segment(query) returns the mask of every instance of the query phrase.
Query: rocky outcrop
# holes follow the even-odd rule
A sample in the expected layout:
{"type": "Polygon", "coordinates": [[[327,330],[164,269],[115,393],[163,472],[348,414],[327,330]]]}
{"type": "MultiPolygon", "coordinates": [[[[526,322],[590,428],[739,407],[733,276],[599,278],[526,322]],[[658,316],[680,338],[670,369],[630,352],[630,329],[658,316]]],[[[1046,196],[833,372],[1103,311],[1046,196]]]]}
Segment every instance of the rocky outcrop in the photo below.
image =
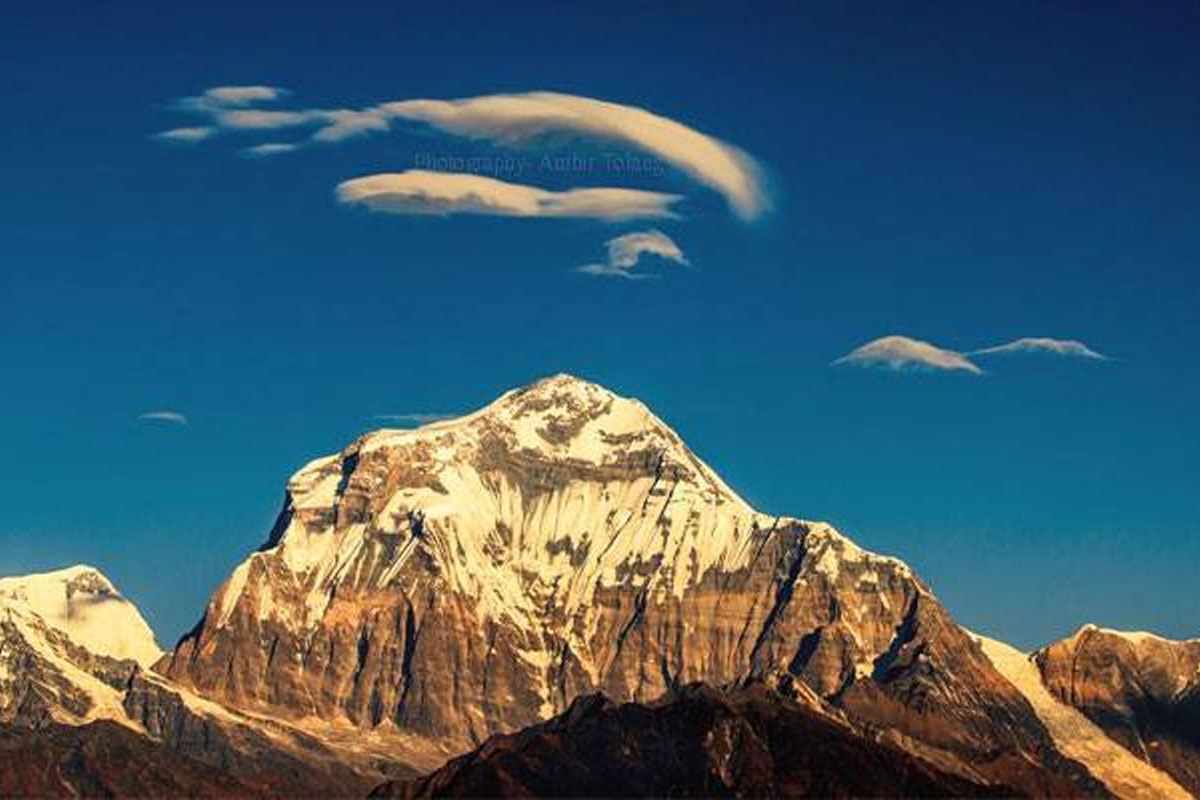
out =
{"type": "Polygon", "coordinates": [[[170,745],[141,734],[124,725],[106,719],[75,726],[52,723],[34,730],[19,726],[0,725],[0,797],[29,798],[127,797],[132,798],[230,797],[312,797],[335,798],[361,797],[370,786],[362,777],[349,773],[334,776],[300,762],[281,764],[274,756],[277,752],[268,748],[258,762],[246,758],[233,769],[214,764],[211,760],[194,757],[170,745]]]}
{"type": "Polygon", "coordinates": [[[992,665],[906,564],[862,550],[828,525],[762,514],[749,507],[644,406],[568,375],[512,392],[474,415],[411,430],[368,433],[341,453],[312,462],[292,478],[279,521],[264,547],[244,561],[213,597],[198,627],[157,668],[171,680],[245,713],[352,728],[427,769],[498,732],[529,726],[566,710],[576,696],[600,691],[617,701],[648,702],[689,681],[730,684],[777,672],[790,673],[861,722],[888,731],[894,742],[976,782],[1002,781],[1032,793],[1103,791],[1079,766],[1062,758],[1027,701],[992,665]]]}
{"type": "Polygon", "coordinates": [[[278,796],[272,785],[237,778],[200,762],[172,752],[119,724],[108,721],[97,721],[80,726],[71,726],[53,723],[34,731],[24,727],[0,725],[0,797],[41,798],[113,797],[229,797],[278,796]]]}
{"type": "Polygon", "coordinates": [[[1167,774],[1130,753],[1079,711],[1051,694],[1043,683],[1035,658],[1001,642],[977,636],[984,653],[1000,672],[1024,695],[1047,728],[1056,746],[1064,755],[1081,763],[1116,796],[1128,800],[1188,800],[1192,795],[1167,774]]]}
{"type": "Polygon", "coordinates": [[[411,771],[399,765],[374,761],[367,755],[332,748],[325,742],[298,729],[269,720],[247,718],[185,694],[155,676],[138,674],[131,680],[123,701],[129,719],[165,752],[200,763],[283,796],[359,796],[382,775],[411,775],[411,771]]]}
{"type": "Polygon", "coordinates": [[[1195,795],[1200,797],[1200,640],[1172,641],[1151,634],[1118,632],[1087,625],[1071,637],[1039,650],[1034,657],[1047,689],[1062,701],[1074,707],[1133,754],[1162,770],[1195,795]]]}
{"type": "Polygon", "coordinates": [[[837,716],[780,696],[759,684],[729,692],[694,684],[682,687],[660,702],[616,704],[599,694],[582,696],[558,717],[515,734],[494,736],[477,749],[416,781],[392,781],[375,788],[373,797],[419,798],[426,797],[932,797],[1015,796],[1013,787],[976,782],[942,771],[889,743],[872,741],[837,716]]]}

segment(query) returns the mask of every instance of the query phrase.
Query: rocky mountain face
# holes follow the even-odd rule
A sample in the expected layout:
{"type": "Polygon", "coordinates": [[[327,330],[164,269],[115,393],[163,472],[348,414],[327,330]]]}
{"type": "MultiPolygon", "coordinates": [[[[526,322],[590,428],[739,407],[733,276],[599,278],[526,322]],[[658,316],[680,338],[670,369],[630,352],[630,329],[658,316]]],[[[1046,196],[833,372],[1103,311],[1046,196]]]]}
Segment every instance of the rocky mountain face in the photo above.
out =
{"type": "Polygon", "coordinates": [[[616,704],[600,694],[581,696],[561,715],[515,734],[500,734],[420,780],[388,782],[376,788],[371,796],[403,798],[450,797],[972,797],[1015,796],[1013,787],[979,783],[939,770],[889,743],[874,742],[819,702],[791,700],[760,684],[727,692],[693,683],[678,689],[661,702],[616,704]]]}
{"type": "Polygon", "coordinates": [[[1200,640],[1172,641],[1149,634],[1112,631],[1088,625],[1070,637],[1038,651],[1034,658],[1045,684],[1056,697],[1075,708],[1135,756],[1163,770],[1195,796],[1200,796],[1200,640]]]}
{"type": "Polygon", "coordinates": [[[575,696],[600,691],[617,701],[651,702],[681,684],[700,680],[725,686],[776,672],[793,675],[858,721],[889,731],[896,743],[971,780],[1007,782],[1033,793],[1094,789],[1085,769],[1061,756],[1027,700],[991,663],[905,563],[864,551],[826,524],[761,514],[748,506],[643,405],[571,376],[557,376],[505,395],[474,415],[413,430],[387,430],[365,435],[340,453],[314,461],[291,478],[283,511],[266,545],[243,562],[212,598],[202,621],[157,668],[174,682],[245,713],[274,716],[318,729],[347,726],[414,765],[429,768],[501,731],[525,727],[567,710],[575,696]]]}
{"type": "Polygon", "coordinates": [[[1118,797],[1128,800],[1186,800],[1193,795],[1169,775],[1147,762],[1136,757],[1075,708],[1053,695],[1043,682],[1037,663],[1037,654],[1026,654],[1004,643],[977,636],[982,649],[992,663],[1026,698],[1049,732],[1057,749],[1066,757],[1084,764],[1106,789],[1118,797]]]}

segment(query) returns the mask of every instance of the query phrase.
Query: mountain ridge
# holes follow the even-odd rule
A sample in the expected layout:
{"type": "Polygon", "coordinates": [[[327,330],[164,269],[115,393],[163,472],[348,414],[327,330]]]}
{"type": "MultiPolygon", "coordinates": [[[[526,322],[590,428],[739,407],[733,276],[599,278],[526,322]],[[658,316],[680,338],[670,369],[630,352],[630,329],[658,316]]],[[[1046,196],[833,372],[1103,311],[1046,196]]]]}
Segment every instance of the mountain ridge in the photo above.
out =
{"type": "MultiPolygon", "coordinates": [[[[288,480],[283,509],[263,545],[251,551],[215,591],[196,626],[162,656],[117,644],[93,639],[86,597],[144,626],[137,611],[99,571],[81,567],[0,583],[0,722],[47,729],[112,721],[156,744],[134,756],[160,763],[172,753],[226,771],[230,781],[260,781],[264,769],[290,774],[293,787],[373,786],[389,775],[414,776],[500,736],[532,731],[593,694],[652,711],[693,683],[736,693],[756,684],[790,687],[778,697],[855,731],[857,754],[902,752],[929,775],[1033,795],[1164,796],[1191,784],[1192,741],[1175,730],[1192,705],[1165,728],[1124,712],[1127,685],[1109,686],[1090,707],[1063,689],[1059,642],[1029,656],[964,630],[905,561],[864,550],[827,523],[758,512],[742,499],[645,405],[573,376],[560,374],[508,392],[475,413],[410,429],[383,429],[361,435],[341,451],[308,462],[288,480]],[[1133,729],[1171,751],[1165,760],[1131,747],[1123,732],[1133,729]]],[[[1079,633],[1113,640],[1134,686],[1141,653],[1183,647],[1190,665],[1191,644],[1086,627],[1079,633]]],[[[55,733],[44,741],[74,748],[77,740],[55,733]]],[[[756,696],[757,720],[791,712],[769,711],[756,696]]],[[[618,738],[642,733],[601,726],[618,738]]]]}

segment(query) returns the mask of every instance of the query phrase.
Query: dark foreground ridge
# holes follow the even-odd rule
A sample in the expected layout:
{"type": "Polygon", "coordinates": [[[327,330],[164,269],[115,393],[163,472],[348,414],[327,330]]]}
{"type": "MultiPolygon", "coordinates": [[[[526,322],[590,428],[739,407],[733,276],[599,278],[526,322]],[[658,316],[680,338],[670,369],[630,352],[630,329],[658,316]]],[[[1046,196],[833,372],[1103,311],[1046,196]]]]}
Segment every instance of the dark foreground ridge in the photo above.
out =
{"type": "Polygon", "coordinates": [[[945,772],[889,744],[863,737],[847,724],[776,693],[761,684],[725,692],[699,683],[688,685],[660,702],[615,704],[599,693],[579,697],[564,714],[514,734],[495,735],[474,751],[454,759],[440,769],[417,780],[384,782],[371,795],[388,798],[533,796],[538,797],[987,797],[1020,795],[1010,787],[979,783],[945,772]]]}

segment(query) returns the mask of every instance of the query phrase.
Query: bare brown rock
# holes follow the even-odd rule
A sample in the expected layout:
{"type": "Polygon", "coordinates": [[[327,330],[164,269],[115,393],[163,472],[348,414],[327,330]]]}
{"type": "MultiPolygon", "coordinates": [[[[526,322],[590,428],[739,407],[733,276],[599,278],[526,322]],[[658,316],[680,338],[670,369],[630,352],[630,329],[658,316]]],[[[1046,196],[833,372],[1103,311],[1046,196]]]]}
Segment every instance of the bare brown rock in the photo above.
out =
{"type": "Polygon", "coordinates": [[[1136,756],[1158,767],[1195,795],[1200,796],[1200,640],[1174,641],[1143,633],[1127,633],[1086,626],[1074,635],[1040,650],[1035,657],[1046,687],[1062,701],[1075,707],[1136,756]]]}

